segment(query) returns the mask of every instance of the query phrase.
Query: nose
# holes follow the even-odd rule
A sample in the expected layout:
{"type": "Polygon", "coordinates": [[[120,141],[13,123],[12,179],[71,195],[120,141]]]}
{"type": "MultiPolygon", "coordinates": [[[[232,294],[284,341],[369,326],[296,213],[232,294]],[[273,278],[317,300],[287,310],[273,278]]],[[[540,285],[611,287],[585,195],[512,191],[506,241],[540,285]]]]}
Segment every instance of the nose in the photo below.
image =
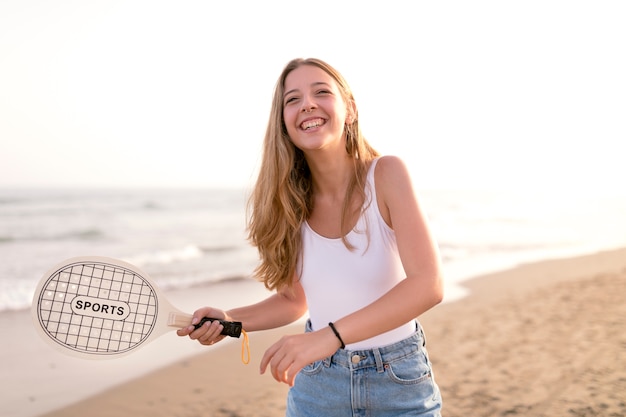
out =
{"type": "Polygon", "coordinates": [[[316,107],[313,101],[312,101],[310,97],[306,96],[302,98],[302,106],[301,111],[305,113],[309,113],[313,111],[316,107]]]}

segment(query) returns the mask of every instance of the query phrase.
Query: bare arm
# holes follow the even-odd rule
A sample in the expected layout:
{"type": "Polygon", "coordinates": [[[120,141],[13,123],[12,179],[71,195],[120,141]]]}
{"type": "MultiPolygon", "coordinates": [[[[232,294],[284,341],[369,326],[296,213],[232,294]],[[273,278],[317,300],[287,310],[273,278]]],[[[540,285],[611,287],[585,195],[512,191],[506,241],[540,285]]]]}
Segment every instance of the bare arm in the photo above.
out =
{"type": "Polygon", "coordinates": [[[291,323],[303,316],[307,310],[305,295],[300,283],[296,282],[293,286],[292,290],[287,290],[277,293],[258,303],[249,306],[237,308],[226,311],[226,317],[230,317],[232,320],[241,321],[245,330],[250,331],[266,330],[283,326],[291,323]]]}
{"type": "Polygon", "coordinates": [[[406,167],[400,159],[388,156],[381,159],[378,163],[375,176],[379,207],[385,221],[393,228],[396,235],[397,243],[406,278],[372,304],[337,321],[335,325],[346,344],[360,341],[393,329],[417,317],[439,303],[443,297],[442,271],[438,249],[429,229],[427,218],[420,206],[406,167]]]}
{"type": "Polygon", "coordinates": [[[307,310],[306,300],[302,287],[296,282],[291,290],[276,293],[258,303],[225,311],[211,307],[204,307],[195,311],[193,316],[192,325],[177,331],[179,336],[188,336],[192,339],[208,345],[216,343],[225,337],[219,334],[223,328],[217,321],[205,323],[201,328],[195,329],[194,325],[199,322],[202,317],[211,317],[220,318],[232,321],[240,321],[244,330],[249,332],[254,331],[270,329],[286,325],[300,318],[307,310]]]}
{"type": "MultiPolygon", "coordinates": [[[[375,177],[379,208],[384,219],[395,231],[400,257],[407,277],[373,303],[335,322],[335,326],[346,344],[361,341],[393,329],[417,317],[440,302],[443,296],[442,274],[439,253],[429,229],[425,213],[421,209],[406,167],[400,159],[393,157],[385,157],[378,161],[375,177]]],[[[270,365],[273,378],[292,385],[296,374],[308,363],[332,355],[341,344],[329,328],[327,327],[311,333],[285,337],[268,349],[261,362],[261,373],[270,365]]]]}

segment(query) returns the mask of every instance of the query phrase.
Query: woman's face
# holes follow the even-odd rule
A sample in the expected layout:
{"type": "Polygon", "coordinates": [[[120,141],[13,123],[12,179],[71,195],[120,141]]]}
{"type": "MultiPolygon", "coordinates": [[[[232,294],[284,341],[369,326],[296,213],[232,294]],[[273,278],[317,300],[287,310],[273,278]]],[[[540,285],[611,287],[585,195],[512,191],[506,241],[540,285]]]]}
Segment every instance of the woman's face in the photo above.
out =
{"type": "Polygon", "coordinates": [[[288,133],[294,145],[305,152],[310,151],[339,148],[344,149],[343,136],[346,118],[350,117],[347,106],[342,97],[341,91],[333,78],[323,70],[315,66],[309,65],[302,65],[289,73],[285,80],[283,102],[283,118],[288,133]]]}

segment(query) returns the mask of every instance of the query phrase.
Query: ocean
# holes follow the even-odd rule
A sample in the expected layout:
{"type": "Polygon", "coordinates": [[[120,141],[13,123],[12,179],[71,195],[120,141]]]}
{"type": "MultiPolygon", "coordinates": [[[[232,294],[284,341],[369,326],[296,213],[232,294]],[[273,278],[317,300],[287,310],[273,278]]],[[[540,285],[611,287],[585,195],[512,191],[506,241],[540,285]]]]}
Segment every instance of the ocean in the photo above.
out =
{"type": "MultiPolygon", "coordinates": [[[[35,287],[46,271],[64,259],[85,255],[109,256],[127,261],[143,269],[166,291],[201,285],[227,287],[243,280],[251,280],[250,275],[257,262],[257,253],[246,241],[245,220],[246,190],[237,189],[0,189],[0,312],[30,308],[35,287]]],[[[577,195],[560,192],[422,190],[419,194],[440,248],[446,279],[446,302],[467,295],[459,284],[472,277],[532,261],[576,255],[626,246],[626,196],[592,195],[577,195]]],[[[223,309],[236,306],[234,299],[224,301],[223,309]]]]}

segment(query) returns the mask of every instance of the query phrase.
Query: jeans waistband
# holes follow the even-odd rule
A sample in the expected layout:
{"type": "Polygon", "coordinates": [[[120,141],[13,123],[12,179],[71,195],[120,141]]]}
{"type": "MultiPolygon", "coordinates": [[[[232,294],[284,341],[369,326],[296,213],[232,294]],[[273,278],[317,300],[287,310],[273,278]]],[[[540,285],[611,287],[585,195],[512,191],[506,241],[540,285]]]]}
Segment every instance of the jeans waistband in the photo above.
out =
{"type": "MultiPolygon", "coordinates": [[[[412,335],[407,338],[389,345],[363,350],[352,350],[338,349],[332,356],[322,360],[323,364],[328,367],[331,363],[354,370],[370,367],[376,367],[379,372],[382,372],[385,364],[401,359],[414,353],[426,344],[425,336],[422,328],[418,321],[415,320],[416,330],[412,335]]],[[[310,321],[307,321],[306,330],[308,332],[312,330],[310,321]]]]}

